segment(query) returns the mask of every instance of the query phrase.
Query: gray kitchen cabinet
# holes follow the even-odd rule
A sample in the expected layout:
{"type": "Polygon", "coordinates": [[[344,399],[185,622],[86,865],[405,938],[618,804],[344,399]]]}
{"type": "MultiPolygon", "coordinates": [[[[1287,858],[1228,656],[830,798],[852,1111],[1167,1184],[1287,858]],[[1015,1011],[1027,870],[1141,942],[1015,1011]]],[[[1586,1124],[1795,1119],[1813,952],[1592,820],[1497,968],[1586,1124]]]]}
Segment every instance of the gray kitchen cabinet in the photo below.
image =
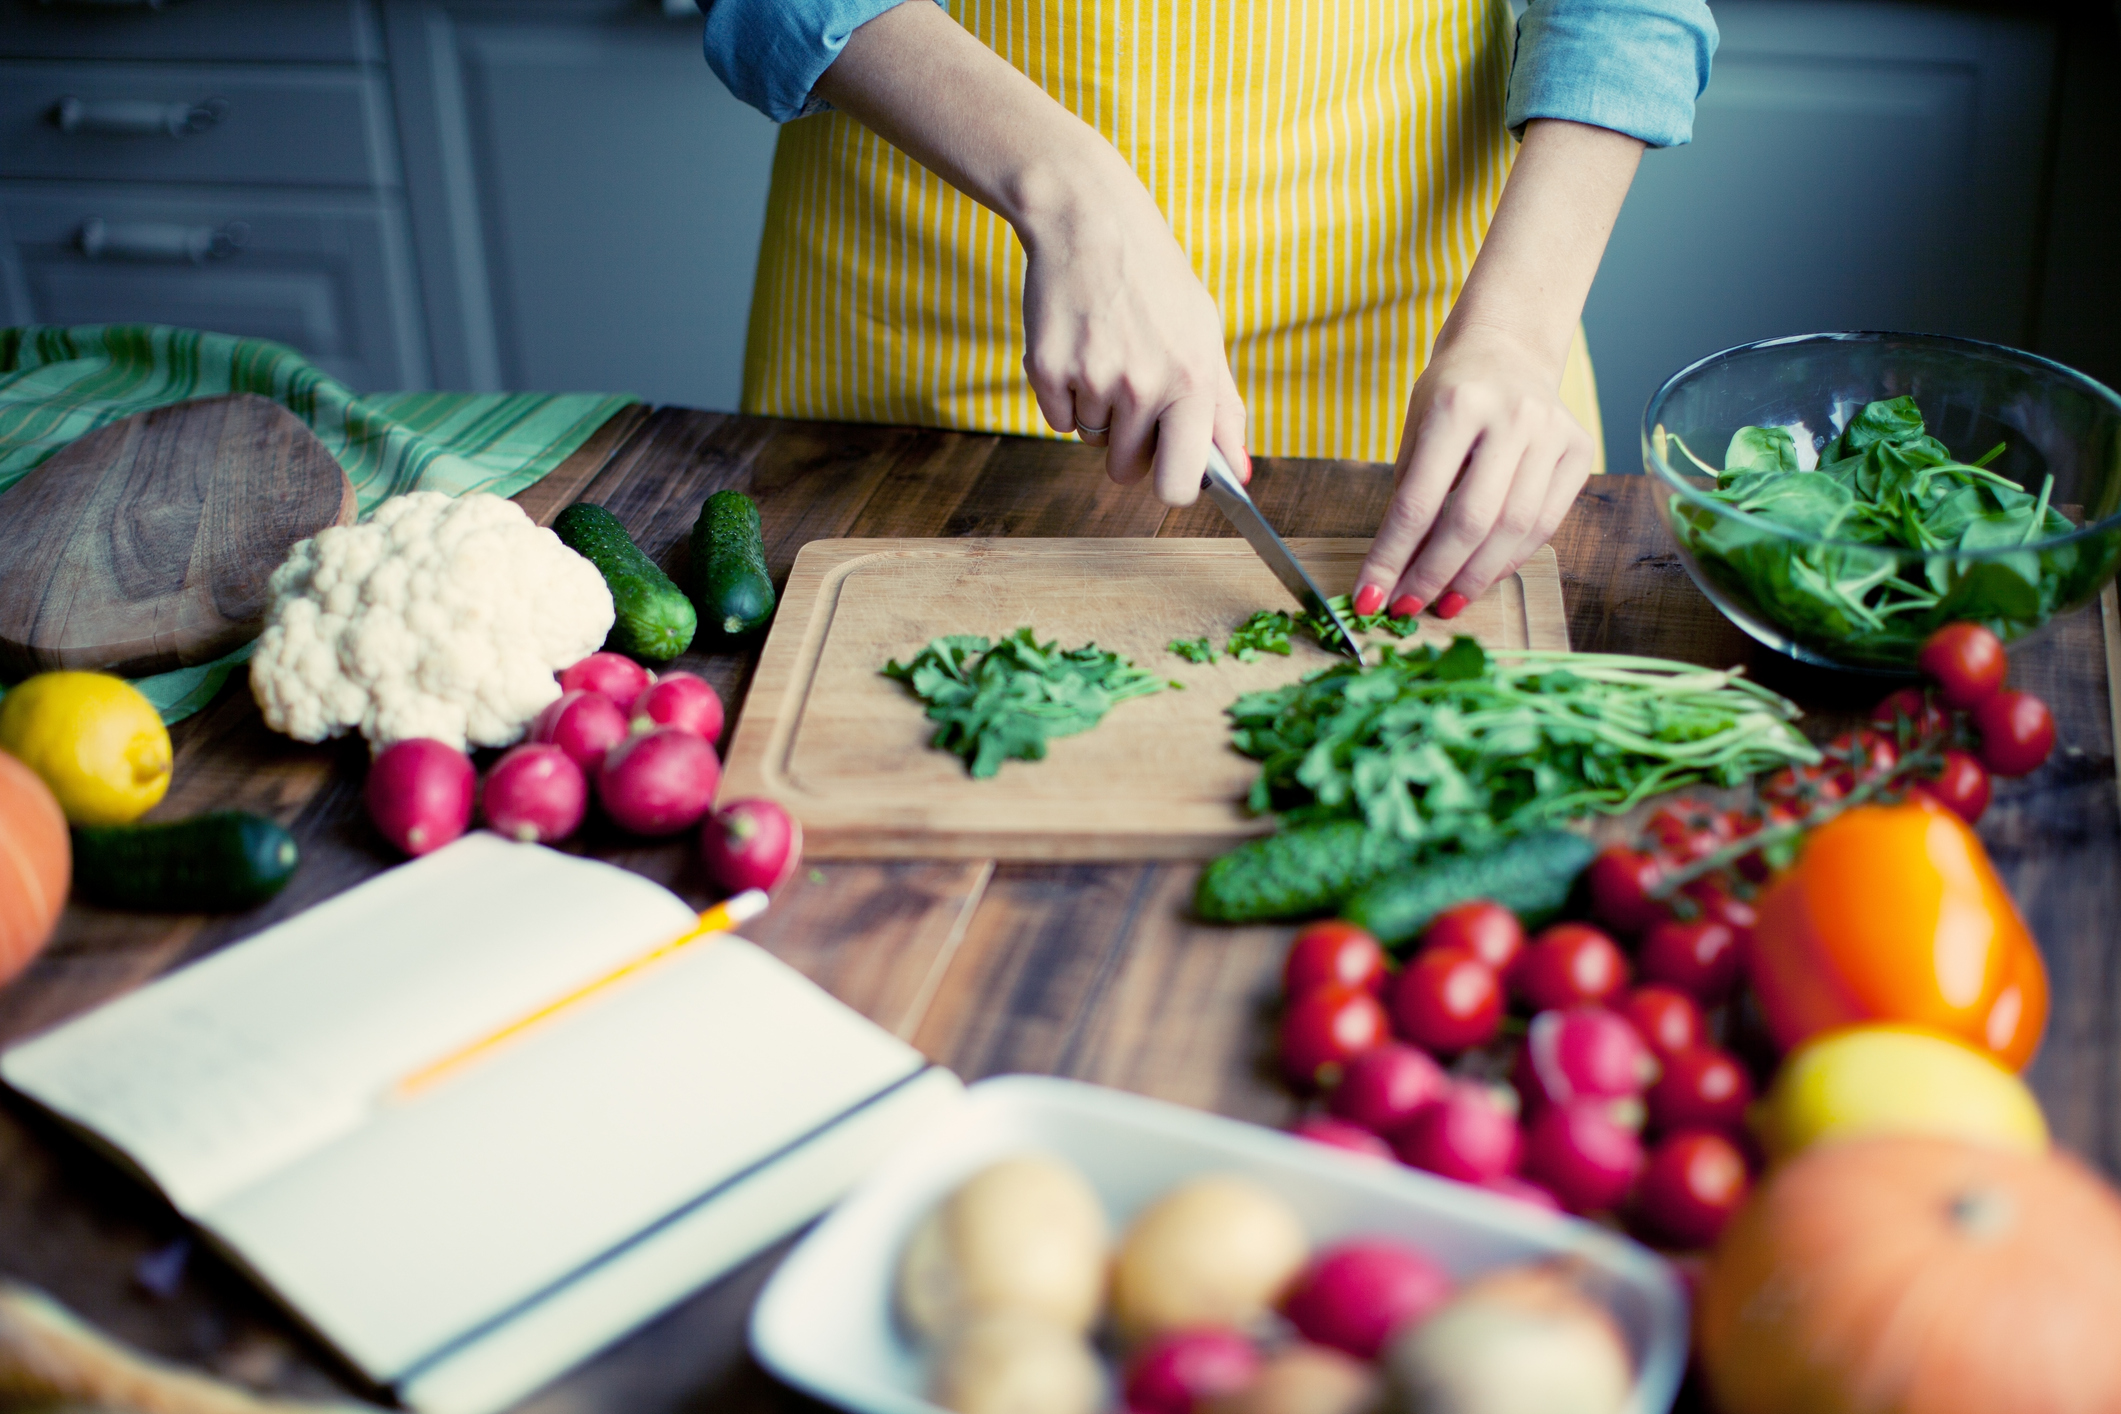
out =
{"type": "Polygon", "coordinates": [[[1834,329],[1879,329],[1947,333],[2023,346],[2033,344],[2056,27],[2049,20],[1883,3],[1776,3],[1719,3],[1722,41],[1689,147],[1646,153],[1586,307],[1585,324],[1599,385],[1608,463],[1613,470],[1641,470],[1640,423],[1646,400],[1669,373],[1722,348],[1761,338],[1834,329]]]}
{"type": "Polygon", "coordinates": [[[732,410],[738,402],[743,344],[776,128],[722,90],[700,56],[699,20],[667,19],[657,7],[633,3],[437,3],[433,0],[392,0],[384,12],[438,376],[448,386],[625,391],[652,400],[732,410]]]}

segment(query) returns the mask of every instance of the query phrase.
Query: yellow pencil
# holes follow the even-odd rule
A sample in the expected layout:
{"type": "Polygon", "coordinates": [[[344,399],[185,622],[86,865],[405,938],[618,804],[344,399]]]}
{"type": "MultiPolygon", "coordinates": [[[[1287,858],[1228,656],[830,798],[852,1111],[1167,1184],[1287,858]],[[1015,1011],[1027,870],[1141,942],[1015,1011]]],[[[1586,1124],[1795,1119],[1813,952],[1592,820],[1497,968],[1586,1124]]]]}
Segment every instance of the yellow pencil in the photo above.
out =
{"type": "Polygon", "coordinates": [[[514,1039],[596,993],[706,937],[724,933],[763,914],[769,902],[765,891],[751,888],[703,911],[693,929],[644,953],[445,1056],[401,1078],[392,1089],[393,1098],[403,1100],[416,1095],[467,1064],[514,1039]]]}

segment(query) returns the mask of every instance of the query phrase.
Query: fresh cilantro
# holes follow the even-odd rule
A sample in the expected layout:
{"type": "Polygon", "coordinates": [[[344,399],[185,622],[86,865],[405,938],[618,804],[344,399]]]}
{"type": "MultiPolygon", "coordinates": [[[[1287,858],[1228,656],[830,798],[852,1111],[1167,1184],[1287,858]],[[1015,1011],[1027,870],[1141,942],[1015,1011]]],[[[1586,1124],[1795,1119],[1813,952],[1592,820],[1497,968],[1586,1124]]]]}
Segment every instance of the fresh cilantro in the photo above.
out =
{"type": "Polygon", "coordinates": [[[1260,652],[1269,652],[1287,657],[1292,651],[1290,634],[1295,622],[1287,612],[1276,610],[1261,610],[1252,614],[1234,630],[1225,649],[1228,656],[1243,662],[1254,661],[1260,652]]]}
{"type": "Polygon", "coordinates": [[[1792,761],[1815,762],[1819,754],[1792,727],[1793,705],[1738,675],[1657,659],[1525,650],[1492,655],[1463,635],[1446,648],[1385,646],[1378,664],[1338,663],[1286,687],[1242,695],[1228,710],[1236,749],[1262,763],[1249,803],[1294,825],[1339,817],[1359,820],[1372,832],[1409,842],[1475,848],[1555,822],[1596,812],[1619,812],[1656,793],[1705,780],[1730,785],[1792,761]]]}
{"type": "Polygon", "coordinates": [[[1027,625],[995,643],[982,636],[948,636],[935,639],[905,665],[892,660],[880,671],[908,686],[927,705],[926,715],[939,724],[930,745],[963,757],[973,778],[993,777],[1006,759],[1039,760],[1045,757],[1047,739],[1088,731],[1118,702],[1164,689],[1165,681],[1092,644],[1062,653],[1055,642],[1038,643],[1027,625]]]}
{"type": "MultiPolygon", "coordinates": [[[[1359,634],[1381,630],[1396,638],[1405,638],[1417,630],[1417,621],[1412,617],[1395,617],[1383,611],[1367,615],[1355,614],[1349,595],[1338,595],[1329,600],[1330,606],[1353,633],[1359,634]]],[[[1329,644],[1334,636],[1330,618],[1324,614],[1312,614],[1302,617],[1301,624],[1320,644],[1329,644]]]]}
{"type": "Polygon", "coordinates": [[[1175,639],[1167,644],[1167,650],[1195,664],[1204,664],[1212,662],[1217,655],[1209,639],[1205,637],[1192,639],[1175,639]]]}

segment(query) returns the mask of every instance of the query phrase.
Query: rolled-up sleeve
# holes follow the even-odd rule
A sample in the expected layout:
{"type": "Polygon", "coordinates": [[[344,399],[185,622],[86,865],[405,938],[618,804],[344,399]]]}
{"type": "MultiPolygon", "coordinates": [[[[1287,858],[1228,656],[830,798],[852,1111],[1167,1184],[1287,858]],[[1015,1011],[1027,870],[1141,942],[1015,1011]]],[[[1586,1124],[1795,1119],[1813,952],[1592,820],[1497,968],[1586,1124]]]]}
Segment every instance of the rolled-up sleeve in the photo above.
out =
{"type": "Polygon", "coordinates": [[[710,67],[735,96],[777,122],[789,121],[826,106],[812,98],[812,88],[839,54],[855,29],[903,0],[708,0],[703,48],[710,67]]]}
{"type": "Polygon", "coordinates": [[[1536,117],[1565,119],[1623,132],[1657,148],[1679,145],[1691,140],[1695,102],[1707,86],[1719,32],[1704,0],[1531,0],[1521,17],[1507,100],[1507,118],[1511,131],[1521,136],[1524,125],[1536,117]]]}

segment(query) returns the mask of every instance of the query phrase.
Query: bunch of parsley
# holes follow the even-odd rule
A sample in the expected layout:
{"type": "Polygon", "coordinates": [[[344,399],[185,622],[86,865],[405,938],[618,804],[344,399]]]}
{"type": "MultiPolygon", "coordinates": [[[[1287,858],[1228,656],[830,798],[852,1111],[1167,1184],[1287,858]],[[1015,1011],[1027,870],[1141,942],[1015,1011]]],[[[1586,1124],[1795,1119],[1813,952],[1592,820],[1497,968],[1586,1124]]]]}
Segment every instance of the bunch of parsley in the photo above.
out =
{"type": "Polygon", "coordinates": [[[959,635],[936,638],[906,664],[891,661],[880,671],[905,685],[927,705],[926,716],[940,724],[929,744],[962,757],[974,778],[992,777],[1006,759],[1039,760],[1045,757],[1047,739],[1088,731],[1117,703],[1163,689],[1167,682],[1092,644],[1063,653],[1054,642],[1038,643],[1030,626],[1024,626],[995,643],[982,636],[959,635]]]}
{"type": "Polygon", "coordinates": [[[1255,811],[1278,811],[1290,826],[1347,817],[1386,837],[1475,849],[1549,824],[1595,812],[1619,812],[1656,793],[1701,781],[1732,785],[1786,763],[1817,761],[1818,753],[1791,725],[1795,706],[1737,674],[1656,659],[1524,650],[1491,656],[1473,639],[1459,636],[1448,649],[1384,647],[1377,665],[1336,664],[1287,687],[1243,695],[1228,710],[1236,749],[1262,763],[1248,802],[1255,811]]]}

